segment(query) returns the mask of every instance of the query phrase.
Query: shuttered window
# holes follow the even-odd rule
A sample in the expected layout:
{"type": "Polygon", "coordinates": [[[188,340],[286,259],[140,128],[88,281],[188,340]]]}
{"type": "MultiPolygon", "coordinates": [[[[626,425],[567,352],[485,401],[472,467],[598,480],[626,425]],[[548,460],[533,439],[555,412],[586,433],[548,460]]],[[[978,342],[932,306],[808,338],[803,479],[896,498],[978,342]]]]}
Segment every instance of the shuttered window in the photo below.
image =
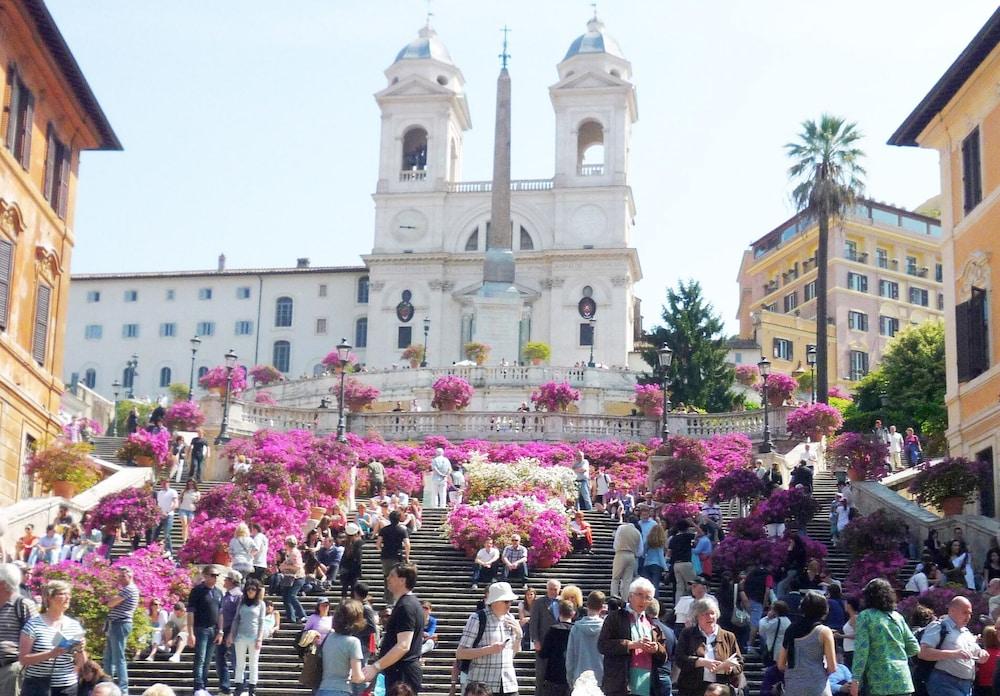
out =
{"type": "Polygon", "coordinates": [[[60,218],[65,219],[68,207],[68,193],[71,161],[71,149],[59,140],[52,125],[49,124],[47,132],[47,145],[43,193],[45,198],[50,204],[60,218]]]}
{"type": "Polygon", "coordinates": [[[10,290],[12,276],[13,258],[13,245],[9,240],[0,239],[0,331],[6,331],[8,322],[10,290]]]}
{"type": "Polygon", "coordinates": [[[46,357],[51,295],[51,288],[44,284],[39,284],[37,288],[32,346],[32,356],[39,365],[44,365],[46,357]]]}
{"type": "Polygon", "coordinates": [[[6,94],[4,113],[5,128],[4,135],[4,144],[25,170],[29,169],[34,102],[34,97],[21,78],[15,66],[10,64],[7,71],[6,94]]]}
{"type": "Polygon", "coordinates": [[[986,371],[989,367],[988,322],[986,290],[978,288],[972,288],[970,299],[956,306],[956,351],[958,379],[961,382],[969,381],[986,371]]]}
{"type": "Polygon", "coordinates": [[[969,213],[982,201],[982,171],[980,147],[980,132],[977,126],[962,142],[963,200],[964,213],[969,213]]]}

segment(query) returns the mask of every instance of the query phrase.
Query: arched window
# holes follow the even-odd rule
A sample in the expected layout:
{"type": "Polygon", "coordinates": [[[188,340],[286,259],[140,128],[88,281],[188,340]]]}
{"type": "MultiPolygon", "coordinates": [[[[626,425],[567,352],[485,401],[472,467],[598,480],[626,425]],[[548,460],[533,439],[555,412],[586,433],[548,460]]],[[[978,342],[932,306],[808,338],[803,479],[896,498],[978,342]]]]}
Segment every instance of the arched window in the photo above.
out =
{"type": "Polygon", "coordinates": [[[291,327],[293,316],[293,300],[289,297],[280,297],[276,300],[275,319],[275,327],[291,327]]]}
{"type": "Polygon", "coordinates": [[[355,336],[354,347],[359,348],[363,348],[367,346],[367,340],[368,322],[367,318],[363,317],[358,319],[357,319],[355,327],[355,336]]]}
{"type": "Polygon", "coordinates": [[[134,371],[131,367],[127,367],[123,370],[122,381],[122,387],[127,390],[133,389],[134,385],[134,371]]]}
{"type": "Polygon", "coordinates": [[[85,372],[83,382],[88,388],[93,389],[96,387],[96,370],[93,368],[88,368],[85,372]]]}
{"type": "Polygon", "coordinates": [[[290,342],[282,340],[278,340],[273,345],[273,356],[272,363],[276,369],[284,373],[289,372],[290,364],[290,342]]]}
{"type": "Polygon", "coordinates": [[[362,304],[366,304],[369,302],[370,280],[369,276],[366,275],[359,278],[357,282],[357,303],[362,304]]]}
{"type": "Polygon", "coordinates": [[[326,372],[326,368],[322,363],[314,365],[312,372],[314,377],[320,377],[326,372]]]}
{"type": "Polygon", "coordinates": [[[520,226],[520,251],[534,250],[534,246],[532,238],[524,226],[520,226]]]}
{"type": "Polygon", "coordinates": [[[171,369],[168,367],[163,367],[160,371],[159,386],[162,388],[168,387],[171,382],[171,369]]]}
{"type": "Polygon", "coordinates": [[[207,374],[209,370],[209,368],[205,366],[201,366],[200,368],[199,366],[197,373],[197,377],[199,380],[207,374]]]}
{"type": "Polygon", "coordinates": [[[478,251],[479,247],[479,240],[480,228],[477,226],[470,235],[465,245],[464,250],[468,252],[471,251],[478,251]]]}
{"type": "Polygon", "coordinates": [[[578,133],[578,154],[577,158],[578,172],[581,176],[598,175],[604,174],[605,153],[603,128],[601,124],[595,121],[585,121],[580,127],[578,133]]]}
{"type": "Polygon", "coordinates": [[[404,134],[401,169],[405,171],[426,169],[427,155],[427,142],[428,136],[427,131],[423,128],[418,126],[410,129],[404,134]]]}

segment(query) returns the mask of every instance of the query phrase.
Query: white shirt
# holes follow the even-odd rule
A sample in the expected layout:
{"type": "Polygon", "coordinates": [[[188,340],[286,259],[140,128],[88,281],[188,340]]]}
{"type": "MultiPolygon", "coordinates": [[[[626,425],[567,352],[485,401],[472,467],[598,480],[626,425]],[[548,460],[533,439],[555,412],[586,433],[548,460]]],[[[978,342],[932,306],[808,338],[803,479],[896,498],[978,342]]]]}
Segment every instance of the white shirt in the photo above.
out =
{"type": "Polygon", "coordinates": [[[899,453],[902,451],[903,441],[903,435],[897,431],[889,434],[889,447],[890,453],[899,453]]]}
{"type": "Polygon", "coordinates": [[[482,548],[478,551],[476,557],[477,564],[485,565],[491,565],[500,558],[500,552],[495,546],[491,549],[482,548]]]}
{"type": "Polygon", "coordinates": [[[435,480],[440,481],[446,480],[452,471],[450,460],[446,457],[442,455],[433,457],[431,464],[432,466],[432,470],[435,480]]]}
{"type": "Polygon", "coordinates": [[[596,489],[598,495],[605,495],[609,493],[611,477],[605,472],[601,472],[596,479],[596,489]]]}
{"type": "Polygon", "coordinates": [[[170,488],[165,489],[167,490],[158,490],[156,497],[157,503],[164,515],[167,515],[171,513],[176,509],[178,498],[178,492],[170,488]]]}
{"type": "MultiPolygon", "coordinates": [[[[704,659],[715,661],[715,655],[714,646],[718,636],[718,626],[712,634],[703,634],[706,638],[704,659]]],[[[703,679],[707,682],[715,682],[717,675],[706,667],[703,671],[704,675],[703,679]]]]}
{"type": "Polygon", "coordinates": [[[905,590],[911,592],[915,592],[922,594],[928,590],[929,584],[926,574],[921,571],[914,574],[905,585],[905,590]]]}
{"type": "Polygon", "coordinates": [[[267,559],[269,543],[267,538],[263,532],[260,532],[253,537],[253,541],[258,550],[253,559],[253,565],[257,567],[267,567],[267,559]]]}
{"type": "MultiPolygon", "coordinates": [[[[687,625],[690,617],[690,611],[693,604],[696,600],[692,595],[686,595],[680,599],[674,610],[675,614],[675,623],[687,625]]],[[[707,592],[703,597],[717,602],[715,596],[707,592]]]]}

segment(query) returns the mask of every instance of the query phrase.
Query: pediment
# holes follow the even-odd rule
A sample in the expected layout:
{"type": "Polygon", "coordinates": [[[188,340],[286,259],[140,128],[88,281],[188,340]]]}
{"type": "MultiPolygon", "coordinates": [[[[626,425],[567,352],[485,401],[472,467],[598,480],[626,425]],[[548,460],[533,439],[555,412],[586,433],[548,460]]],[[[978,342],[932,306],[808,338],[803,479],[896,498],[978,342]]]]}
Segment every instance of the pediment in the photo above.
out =
{"type": "Polygon", "coordinates": [[[553,86],[552,90],[596,89],[601,89],[611,87],[622,87],[629,88],[630,84],[621,79],[609,74],[601,72],[589,72],[581,74],[573,75],[565,79],[553,86]]]}
{"type": "Polygon", "coordinates": [[[455,92],[420,76],[414,75],[389,86],[375,95],[376,99],[400,97],[423,97],[438,96],[455,97],[455,92]]]}

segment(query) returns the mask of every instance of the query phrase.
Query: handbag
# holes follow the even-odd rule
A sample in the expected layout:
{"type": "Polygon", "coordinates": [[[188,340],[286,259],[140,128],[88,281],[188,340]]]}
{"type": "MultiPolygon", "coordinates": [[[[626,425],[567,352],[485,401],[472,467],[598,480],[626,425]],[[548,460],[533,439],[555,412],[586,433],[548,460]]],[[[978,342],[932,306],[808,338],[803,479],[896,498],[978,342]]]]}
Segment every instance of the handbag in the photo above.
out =
{"type": "Polygon", "coordinates": [[[303,659],[302,671],[299,677],[299,683],[305,687],[314,690],[319,687],[322,680],[323,673],[322,656],[312,647],[305,652],[303,659]]]}
{"type": "Polygon", "coordinates": [[[731,622],[734,627],[742,627],[747,626],[750,622],[750,616],[748,612],[737,606],[737,600],[739,593],[739,584],[733,584],[733,610],[731,622]]]}
{"type": "Polygon", "coordinates": [[[277,584],[279,590],[287,590],[291,588],[294,584],[296,578],[293,574],[281,573],[277,584]]]}

